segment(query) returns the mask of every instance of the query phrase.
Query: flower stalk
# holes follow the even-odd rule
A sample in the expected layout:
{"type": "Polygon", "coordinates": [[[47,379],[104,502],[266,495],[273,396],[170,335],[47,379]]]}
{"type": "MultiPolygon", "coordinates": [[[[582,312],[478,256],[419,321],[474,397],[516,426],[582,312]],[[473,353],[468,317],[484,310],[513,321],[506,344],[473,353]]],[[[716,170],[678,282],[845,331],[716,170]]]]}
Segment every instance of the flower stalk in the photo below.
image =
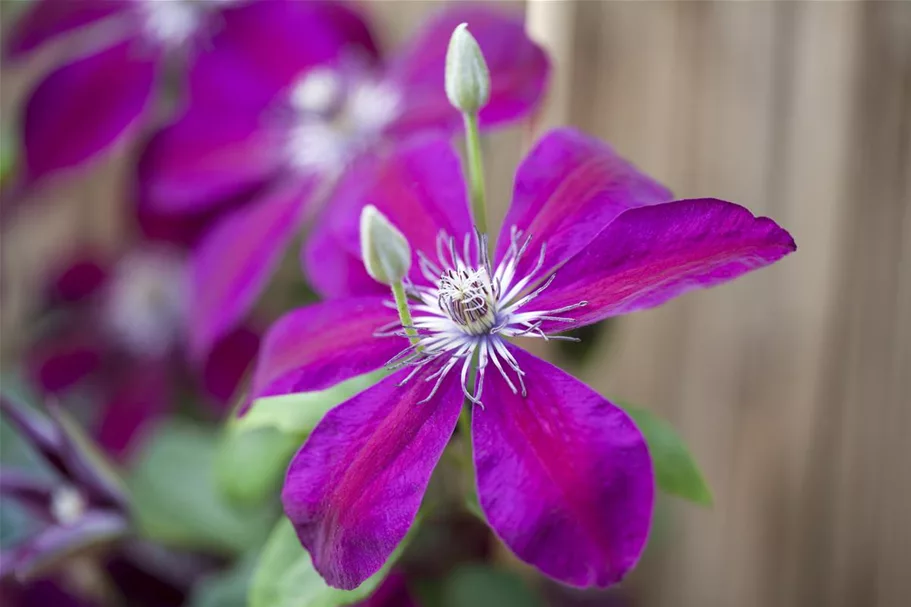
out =
{"type": "Polygon", "coordinates": [[[475,225],[480,233],[487,234],[485,186],[479,131],[479,111],[488,103],[490,96],[490,77],[489,70],[479,45],[467,28],[467,24],[462,23],[453,31],[447,53],[446,62],[445,84],[447,96],[451,104],[462,113],[466,137],[468,182],[472,213],[475,225]]]}
{"type": "Polygon", "coordinates": [[[414,326],[414,322],[412,318],[408,303],[403,281],[401,280],[390,285],[392,290],[400,320],[405,333],[418,352],[423,351],[417,331],[414,326]]]}
{"type": "Polygon", "coordinates": [[[466,113],[463,114],[466,138],[468,184],[471,203],[471,207],[474,223],[480,233],[487,234],[486,197],[483,163],[480,140],[478,113],[466,113]]]}

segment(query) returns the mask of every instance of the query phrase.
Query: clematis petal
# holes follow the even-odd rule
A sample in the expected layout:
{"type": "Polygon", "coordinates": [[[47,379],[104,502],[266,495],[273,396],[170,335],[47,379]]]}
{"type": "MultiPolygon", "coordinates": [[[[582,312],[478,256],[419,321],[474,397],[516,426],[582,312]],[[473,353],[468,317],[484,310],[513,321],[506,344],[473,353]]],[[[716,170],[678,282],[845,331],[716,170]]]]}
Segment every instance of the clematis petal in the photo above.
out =
{"type": "Polygon", "coordinates": [[[605,318],[657,306],[692,289],[710,287],[733,279],[750,271],[767,266],[795,250],[796,246],[790,235],[769,218],[755,218],[750,211],[736,204],[715,199],[692,199],[628,210],[620,216],[580,253],[558,270],[555,280],[532,304],[538,310],[555,309],[582,301],[589,302],[586,306],[568,313],[575,320],[570,323],[546,323],[541,328],[545,331],[560,331],[596,322],[605,318]]]}
{"type": "Polygon", "coordinates": [[[606,144],[572,129],[556,129],[544,136],[522,163],[517,172],[513,201],[505,219],[496,247],[496,260],[501,260],[510,245],[510,232],[514,226],[532,238],[529,251],[520,264],[519,274],[524,275],[534,267],[540,247],[546,242],[545,266],[541,270],[542,276],[584,248],[602,230],[621,213],[627,209],[672,200],[672,194],[619,156],[606,144]]]}
{"type": "Polygon", "coordinates": [[[34,181],[63,169],[74,168],[94,158],[109,148],[137,123],[149,105],[156,75],[157,59],[154,54],[144,54],[129,40],[89,56],[77,59],[53,71],[33,91],[26,104],[24,120],[25,161],[28,180],[34,181]]]}
{"type": "Polygon", "coordinates": [[[53,515],[50,510],[55,486],[47,480],[38,477],[32,472],[0,466],[0,497],[11,499],[20,505],[28,509],[31,514],[47,521],[53,520],[53,515]]]}
{"type": "Polygon", "coordinates": [[[392,134],[405,135],[429,129],[452,131],[461,128],[462,117],[450,104],[444,91],[445,56],[452,32],[460,23],[467,23],[469,30],[478,42],[488,66],[491,79],[490,101],[480,112],[481,126],[491,126],[513,121],[531,113],[543,96],[549,72],[549,65],[545,52],[527,37],[522,19],[478,5],[460,5],[440,11],[390,64],[389,79],[404,92],[405,111],[390,130],[392,134]]]}
{"type": "Polygon", "coordinates": [[[261,184],[280,169],[284,159],[282,133],[257,112],[197,106],[175,122],[157,132],[150,140],[141,155],[138,166],[138,182],[144,205],[150,212],[173,213],[201,213],[225,203],[233,196],[261,184]]]}
{"type": "Polygon", "coordinates": [[[0,555],[0,578],[12,574],[21,579],[26,579],[55,564],[83,553],[95,550],[100,546],[125,538],[130,531],[128,521],[121,515],[112,511],[96,510],[88,512],[71,525],[50,526],[37,535],[5,552],[0,555]]]}
{"type": "MultiPolygon", "coordinates": [[[[388,293],[388,287],[377,282],[366,273],[359,251],[353,252],[341,244],[340,240],[326,222],[318,222],[304,243],[301,252],[301,260],[302,266],[312,288],[324,299],[352,297],[357,295],[380,294],[388,293]]],[[[326,209],[328,215],[334,214],[332,210],[326,209]]]]}
{"type": "Polygon", "coordinates": [[[388,297],[376,296],[344,299],[310,305],[288,313],[276,322],[265,335],[254,375],[252,393],[253,398],[307,391],[322,390],[342,381],[380,368],[408,345],[407,340],[398,336],[376,337],[375,332],[397,321],[397,312],[384,304],[388,297]]]}
{"type": "Polygon", "coordinates": [[[105,263],[100,260],[100,256],[87,251],[85,251],[74,256],[73,260],[54,277],[49,292],[50,300],[54,303],[72,304],[80,302],[97,293],[107,282],[109,269],[105,263]]]}
{"type": "Polygon", "coordinates": [[[142,441],[149,432],[155,422],[160,420],[168,410],[172,395],[166,360],[147,360],[145,361],[132,361],[118,382],[98,421],[96,431],[96,440],[106,453],[119,462],[123,462],[140,447],[142,441]]]}
{"type": "Polygon", "coordinates": [[[36,344],[26,357],[29,374],[46,393],[60,393],[72,387],[102,367],[108,348],[95,332],[82,329],[75,329],[36,344]]]}
{"type": "Polygon", "coordinates": [[[412,249],[413,259],[409,277],[417,284],[427,284],[427,280],[421,273],[418,260],[419,250],[435,259],[437,236],[442,230],[455,238],[456,246],[461,249],[463,237],[473,231],[468,211],[466,194],[459,157],[448,140],[441,138],[424,138],[391,148],[387,153],[362,158],[346,172],[325,208],[324,215],[315,231],[313,247],[321,249],[321,253],[304,253],[305,271],[321,294],[335,296],[357,294],[376,291],[363,269],[349,261],[353,258],[360,263],[359,218],[361,209],[368,202],[378,208],[406,237],[412,249]],[[341,283],[338,271],[341,266],[348,275],[347,283],[341,283]],[[322,254],[327,254],[333,263],[322,266],[322,254]],[[334,245],[346,253],[330,251],[334,245]]]}
{"type": "Polygon", "coordinates": [[[220,405],[229,405],[245,378],[258,351],[260,342],[260,334],[250,326],[241,326],[230,333],[216,343],[207,360],[203,372],[203,382],[207,393],[220,405]]]}
{"type": "Polygon", "coordinates": [[[447,375],[432,401],[421,403],[430,390],[431,369],[425,368],[402,387],[398,386],[411,370],[404,369],[333,409],[322,420],[290,464],[282,495],[285,512],[294,525],[301,542],[310,553],[316,569],[330,585],[344,589],[354,589],[381,567],[406,534],[416,515],[432,472],[455,428],[463,399],[456,372],[447,375]]]}
{"type": "Polygon", "coordinates": [[[225,217],[202,239],[193,254],[191,262],[192,291],[190,336],[192,357],[198,361],[204,360],[215,343],[239,324],[252,307],[267,284],[288,246],[300,227],[308,201],[315,185],[314,179],[303,182],[294,181],[283,184],[261,198],[225,217]]]}
{"type": "Polygon", "coordinates": [[[35,0],[22,16],[15,22],[15,26],[4,32],[3,56],[10,59],[17,58],[58,37],[121,12],[129,8],[129,2],[116,0],[35,0]]]}
{"type": "Polygon", "coordinates": [[[479,502],[493,530],[517,556],[557,580],[577,587],[606,586],[618,582],[636,563],[646,544],[652,514],[655,488],[651,462],[645,440],[630,418],[620,409],[571,376],[512,345],[507,346],[525,374],[528,396],[514,394],[498,373],[488,373],[484,409],[476,407],[471,418],[479,502]]]}
{"type": "Polygon", "coordinates": [[[224,11],[221,27],[206,51],[199,55],[191,68],[190,81],[192,101],[216,107],[228,105],[263,109],[302,73],[316,65],[351,55],[375,57],[377,47],[365,22],[348,3],[318,0],[305,2],[252,2],[224,11]]]}

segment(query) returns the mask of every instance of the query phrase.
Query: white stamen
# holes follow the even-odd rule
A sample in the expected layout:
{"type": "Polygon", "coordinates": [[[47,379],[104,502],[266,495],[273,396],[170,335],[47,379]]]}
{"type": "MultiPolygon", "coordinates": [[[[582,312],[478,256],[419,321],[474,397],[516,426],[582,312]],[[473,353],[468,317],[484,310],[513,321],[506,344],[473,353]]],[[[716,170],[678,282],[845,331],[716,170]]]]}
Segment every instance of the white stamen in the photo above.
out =
{"type": "Polygon", "coordinates": [[[329,68],[316,68],[308,73],[293,86],[291,94],[291,102],[294,109],[300,112],[323,113],[328,112],[338,100],[341,93],[341,83],[337,74],[329,68]]]}
{"type": "Polygon", "coordinates": [[[140,7],[144,21],[144,26],[148,35],[162,42],[172,45],[179,45],[187,41],[199,25],[201,14],[201,3],[196,3],[183,0],[141,0],[140,7]]]}
{"type": "Polygon", "coordinates": [[[53,492],[51,499],[50,509],[53,517],[60,525],[67,526],[74,524],[80,520],[85,513],[87,506],[87,502],[84,496],[76,489],[68,485],[64,485],[53,492]]]}
{"type": "Polygon", "coordinates": [[[161,249],[139,251],[127,256],[118,264],[107,294],[105,320],[112,329],[125,348],[136,355],[163,356],[177,343],[183,333],[187,310],[187,278],[182,258],[173,251],[161,249]]]}
{"type": "Polygon", "coordinates": [[[353,157],[380,137],[383,131],[402,111],[401,94],[387,82],[368,80],[352,80],[354,76],[326,68],[310,71],[290,91],[290,106],[296,114],[296,126],[292,128],[288,143],[288,158],[291,165],[303,172],[333,172],[342,168],[353,157]]]}
{"type": "Polygon", "coordinates": [[[435,394],[445,377],[461,361],[460,381],[464,395],[473,403],[483,406],[481,399],[485,369],[491,361],[513,393],[526,395],[524,373],[506,345],[505,337],[526,336],[547,339],[576,339],[547,334],[541,327],[546,322],[573,322],[572,318],[558,315],[586,305],[584,301],[552,310],[520,311],[550,286],[556,276],[537,277],[545,262],[545,247],[541,247],[536,264],[531,270],[517,278],[519,263],[532,241],[513,226],[510,246],[495,272],[491,267],[486,236],[475,234],[473,253],[468,238],[458,252],[455,239],[441,232],[436,241],[437,260],[433,261],[422,251],[417,252],[421,271],[433,287],[409,285],[409,294],[417,301],[410,306],[420,341],[401,352],[388,363],[389,368],[416,367],[401,383],[409,382],[419,370],[439,360],[439,367],[424,380],[436,380],[430,394],[421,402],[425,402],[435,394]],[[469,384],[473,364],[477,375],[474,387],[469,384]]]}

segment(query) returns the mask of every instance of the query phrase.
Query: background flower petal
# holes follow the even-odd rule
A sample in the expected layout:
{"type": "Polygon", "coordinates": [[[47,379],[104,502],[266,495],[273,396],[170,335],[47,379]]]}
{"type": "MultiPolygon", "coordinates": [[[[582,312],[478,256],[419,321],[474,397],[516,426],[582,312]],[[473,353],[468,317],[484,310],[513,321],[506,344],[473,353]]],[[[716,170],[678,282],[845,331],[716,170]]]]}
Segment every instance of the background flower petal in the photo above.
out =
{"type": "Polygon", "coordinates": [[[55,70],[39,83],[27,101],[24,119],[24,140],[27,177],[31,182],[60,170],[78,166],[106,150],[137,122],[149,105],[155,79],[157,62],[155,54],[145,54],[130,40],[74,61],[55,70]]]}
{"type": "Polygon", "coordinates": [[[116,0],[34,0],[24,14],[15,21],[15,25],[4,32],[4,41],[3,46],[4,58],[16,58],[66,33],[91,24],[129,8],[129,2],[116,0]]]}
{"type": "Polygon", "coordinates": [[[85,327],[78,327],[38,342],[27,355],[27,364],[31,378],[45,391],[51,393],[59,393],[71,388],[101,367],[109,350],[102,337],[85,327]]]}
{"type": "Polygon", "coordinates": [[[381,567],[405,535],[415,518],[432,472],[456,425],[463,399],[456,372],[448,375],[431,402],[420,403],[429,394],[431,369],[424,369],[402,387],[397,386],[411,371],[404,369],[329,411],[290,464],[282,496],[285,512],[294,525],[300,540],[311,554],[314,566],[330,585],[345,589],[355,588],[381,567]]]}
{"type": "Polygon", "coordinates": [[[618,582],[636,563],[645,546],[650,525],[655,490],[652,468],[645,440],[630,418],[620,409],[571,376],[516,347],[508,346],[525,374],[528,396],[515,395],[495,370],[488,373],[484,396],[485,408],[475,407],[471,421],[480,505],[494,531],[516,555],[555,579],[576,586],[606,586],[618,582]]]}
{"type": "Polygon", "coordinates": [[[378,155],[362,157],[346,171],[327,204],[312,243],[306,245],[318,250],[304,253],[305,271],[321,294],[328,296],[346,295],[378,292],[360,263],[359,219],[361,210],[368,202],[376,207],[406,236],[413,254],[410,278],[417,284],[427,284],[419,269],[417,253],[422,251],[435,260],[437,236],[442,229],[456,239],[457,246],[461,249],[464,235],[473,232],[459,157],[449,141],[442,138],[426,138],[393,147],[378,155]],[[340,275],[332,273],[338,268],[344,268],[348,278],[348,283],[340,283],[340,275]],[[323,254],[333,261],[331,266],[322,267],[323,254]],[[357,259],[361,265],[350,263],[351,258],[357,259]],[[338,247],[340,251],[333,252],[332,247],[338,247]]]}
{"type": "Polygon", "coordinates": [[[496,248],[496,260],[501,260],[510,244],[510,231],[514,225],[532,238],[531,245],[519,268],[519,276],[531,270],[536,262],[541,244],[546,243],[546,259],[541,274],[545,274],[584,248],[602,230],[621,213],[630,208],[658,203],[673,199],[671,193],[618,155],[607,144],[572,129],[556,129],[544,136],[524,160],[517,171],[513,200],[504,221],[496,248]]]}
{"type": "Polygon", "coordinates": [[[515,120],[531,113],[542,97],[549,73],[549,64],[544,51],[528,38],[520,15],[514,16],[476,4],[461,3],[437,13],[391,62],[388,79],[403,90],[406,109],[390,129],[392,134],[405,135],[426,129],[459,130],[463,119],[449,103],[444,90],[445,55],[452,32],[460,23],[467,23],[469,30],[478,42],[487,62],[491,78],[490,101],[480,112],[481,126],[491,126],[515,120]]]}
{"type": "Polygon", "coordinates": [[[302,73],[316,65],[332,61],[344,56],[376,57],[377,48],[369,28],[357,12],[346,2],[316,0],[307,2],[287,1],[250,2],[224,11],[221,27],[208,46],[196,59],[190,73],[191,96],[195,103],[263,108],[302,73]]]}
{"type": "Polygon", "coordinates": [[[118,461],[124,461],[139,449],[142,441],[156,423],[168,412],[173,395],[168,365],[165,360],[128,360],[128,365],[117,379],[112,393],[97,422],[95,436],[98,443],[108,455],[118,461]]]}
{"type": "Polygon", "coordinates": [[[191,263],[191,287],[190,336],[192,357],[198,361],[203,361],[217,340],[237,326],[250,310],[267,284],[288,246],[300,227],[309,198],[315,185],[314,181],[299,182],[295,180],[284,184],[255,201],[223,218],[201,241],[193,253],[191,263]]]}
{"type": "Polygon", "coordinates": [[[203,384],[208,395],[213,398],[218,405],[229,405],[249,372],[258,352],[261,334],[250,326],[241,326],[228,334],[216,343],[206,361],[203,371],[203,384]]]}
{"type": "Polygon", "coordinates": [[[391,297],[376,296],[334,300],[303,307],[286,314],[273,325],[265,335],[254,375],[252,393],[253,398],[298,392],[322,390],[342,381],[380,368],[394,356],[409,345],[407,340],[400,337],[375,337],[374,332],[398,320],[397,312],[383,303],[391,297]]]}
{"type": "Polygon", "coordinates": [[[548,310],[587,300],[589,305],[566,314],[575,320],[571,323],[544,323],[543,331],[561,331],[599,321],[605,318],[657,306],[692,289],[710,287],[733,279],[747,272],[767,266],[795,250],[796,246],[790,235],[769,218],[755,218],[750,211],[736,204],[715,199],[693,199],[628,210],[621,215],[580,253],[559,269],[553,283],[529,305],[529,309],[548,310]]]}
{"type": "Polygon", "coordinates": [[[280,169],[284,160],[283,133],[269,125],[264,117],[255,111],[232,110],[198,105],[176,121],[157,132],[143,149],[137,169],[140,194],[148,210],[169,213],[198,213],[226,203],[233,196],[261,184],[280,169]]]}

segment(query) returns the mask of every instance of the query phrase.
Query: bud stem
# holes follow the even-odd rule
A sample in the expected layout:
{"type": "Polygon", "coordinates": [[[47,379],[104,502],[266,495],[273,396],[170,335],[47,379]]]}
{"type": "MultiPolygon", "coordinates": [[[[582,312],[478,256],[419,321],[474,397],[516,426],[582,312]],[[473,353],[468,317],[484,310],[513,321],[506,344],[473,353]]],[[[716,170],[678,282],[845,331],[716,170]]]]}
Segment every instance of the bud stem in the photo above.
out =
{"type": "Polygon", "coordinates": [[[419,338],[409,309],[403,281],[396,281],[391,286],[395,301],[400,320],[406,334],[413,345],[417,346],[417,351],[421,352],[423,348],[419,345],[419,338]]]}
{"type": "Polygon", "coordinates": [[[463,113],[466,136],[468,182],[473,219],[476,227],[481,234],[487,234],[486,201],[484,175],[479,130],[478,113],[463,113]]]}

